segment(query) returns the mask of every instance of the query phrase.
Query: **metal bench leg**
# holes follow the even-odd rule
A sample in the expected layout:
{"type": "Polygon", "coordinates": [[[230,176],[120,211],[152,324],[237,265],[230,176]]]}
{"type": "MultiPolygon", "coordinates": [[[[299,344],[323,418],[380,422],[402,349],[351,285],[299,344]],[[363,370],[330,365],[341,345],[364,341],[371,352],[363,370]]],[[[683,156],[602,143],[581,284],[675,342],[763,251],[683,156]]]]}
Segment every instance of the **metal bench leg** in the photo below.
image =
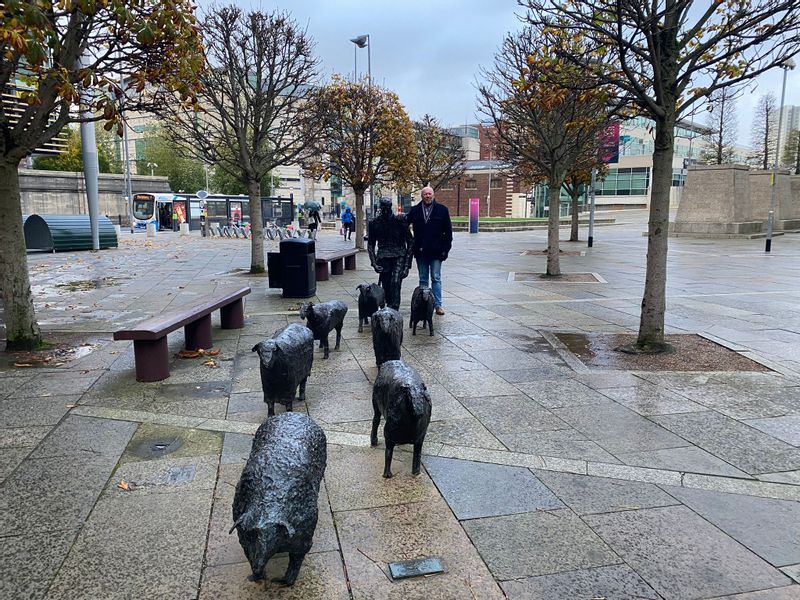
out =
{"type": "Polygon", "coordinates": [[[155,341],[135,340],[134,347],[136,378],[138,382],[153,382],[162,380],[169,377],[169,355],[167,341],[167,337],[165,336],[155,341]]]}
{"type": "Polygon", "coordinates": [[[244,307],[243,298],[241,298],[225,306],[221,307],[220,312],[222,329],[238,329],[244,327],[244,307]]]}
{"type": "Polygon", "coordinates": [[[345,264],[345,269],[348,270],[354,270],[357,268],[356,265],[356,255],[349,255],[351,256],[347,256],[344,258],[345,264]]]}
{"type": "Polygon", "coordinates": [[[200,348],[209,348],[212,346],[211,323],[211,315],[208,314],[184,326],[185,336],[185,345],[187,350],[196,350],[200,348]]]}
{"type": "Polygon", "coordinates": [[[315,264],[315,272],[317,281],[325,281],[329,280],[329,266],[327,262],[319,262],[315,264]]]}
{"type": "Polygon", "coordinates": [[[331,275],[342,275],[344,270],[344,262],[342,258],[338,258],[330,261],[331,269],[331,275]]]}

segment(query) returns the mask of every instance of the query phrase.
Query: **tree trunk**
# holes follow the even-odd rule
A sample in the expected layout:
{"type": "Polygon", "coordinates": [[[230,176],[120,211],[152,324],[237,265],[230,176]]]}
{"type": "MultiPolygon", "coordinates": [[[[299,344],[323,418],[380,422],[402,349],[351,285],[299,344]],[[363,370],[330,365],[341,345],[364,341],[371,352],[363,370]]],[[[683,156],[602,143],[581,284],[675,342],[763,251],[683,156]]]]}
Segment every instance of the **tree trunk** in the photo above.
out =
{"type": "Polygon", "coordinates": [[[264,241],[260,183],[259,181],[250,181],[248,184],[248,193],[251,228],[251,266],[250,273],[254,274],[265,273],[264,241]]]}
{"type": "Polygon", "coordinates": [[[579,208],[580,188],[579,184],[575,184],[570,191],[571,199],[571,229],[569,241],[571,242],[575,242],[579,241],[579,208]]]}
{"type": "Polygon", "coordinates": [[[355,194],[356,198],[355,203],[356,226],[355,231],[356,237],[355,244],[355,248],[364,249],[365,216],[364,211],[364,190],[358,191],[356,189],[355,194]]]}
{"type": "Polygon", "coordinates": [[[19,189],[19,179],[16,161],[12,163],[0,161],[0,250],[0,281],[7,337],[6,351],[35,349],[42,342],[41,333],[35,315],[28,271],[19,189]]]}
{"type": "Polygon", "coordinates": [[[641,311],[639,332],[636,344],[639,350],[652,350],[663,349],[664,337],[665,298],[670,190],[671,187],[675,116],[656,121],[656,135],[653,162],[648,232],[648,245],[646,265],[646,278],[641,311]]]}
{"type": "Polygon", "coordinates": [[[551,181],[548,186],[549,209],[548,230],[547,267],[546,274],[550,276],[561,276],[559,257],[559,231],[560,209],[560,192],[563,181],[551,181]]]}

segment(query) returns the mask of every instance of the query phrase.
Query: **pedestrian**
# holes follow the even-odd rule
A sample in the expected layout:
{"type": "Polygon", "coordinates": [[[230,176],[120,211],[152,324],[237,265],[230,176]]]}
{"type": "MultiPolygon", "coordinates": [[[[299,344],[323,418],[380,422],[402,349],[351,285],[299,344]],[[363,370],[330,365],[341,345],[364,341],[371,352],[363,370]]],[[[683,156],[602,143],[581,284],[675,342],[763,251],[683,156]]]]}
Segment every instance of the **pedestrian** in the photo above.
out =
{"type": "Polygon", "coordinates": [[[412,207],[407,216],[407,222],[413,228],[414,243],[413,247],[419,274],[419,286],[427,287],[430,279],[435,302],[435,311],[437,315],[444,315],[442,294],[441,271],[442,262],[446,260],[452,245],[452,225],[449,212],[446,206],[435,201],[433,188],[427,186],[421,190],[422,201],[412,207]]]}
{"type": "Polygon", "coordinates": [[[312,239],[316,239],[317,235],[317,229],[319,224],[321,220],[318,209],[314,208],[309,211],[308,218],[309,222],[308,227],[311,232],[312,239]]]}
{"type": "Polygon", "coordinates": [[[355,218],[352,212],[350,207],[348,206],[343,214],[341,218],[342,222],[342,233],[344,237],[345,241],[349,239],[351,235],[354,228],[354,224],[355,218]]]}

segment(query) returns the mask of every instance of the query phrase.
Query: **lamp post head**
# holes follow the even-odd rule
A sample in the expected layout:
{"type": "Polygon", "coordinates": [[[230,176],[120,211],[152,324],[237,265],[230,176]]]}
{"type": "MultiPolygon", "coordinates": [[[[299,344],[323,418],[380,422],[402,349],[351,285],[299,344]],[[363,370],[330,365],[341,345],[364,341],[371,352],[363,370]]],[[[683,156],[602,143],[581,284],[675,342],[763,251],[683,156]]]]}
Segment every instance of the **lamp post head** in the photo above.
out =
{"type": "Polygon", "coordinates": [[[350,39],[351,42],[355,44],[360,48],[363,48],[367,46],[369,37],[367,33],[359,36],[355,38],[350,39]]]}
{"type": "Polygon", "coordinates": [[[792,70],[795,68],[796,64],[792,58],[787,58],[780,64],[781,68],[787,69],[788,70],[792,70]]]}

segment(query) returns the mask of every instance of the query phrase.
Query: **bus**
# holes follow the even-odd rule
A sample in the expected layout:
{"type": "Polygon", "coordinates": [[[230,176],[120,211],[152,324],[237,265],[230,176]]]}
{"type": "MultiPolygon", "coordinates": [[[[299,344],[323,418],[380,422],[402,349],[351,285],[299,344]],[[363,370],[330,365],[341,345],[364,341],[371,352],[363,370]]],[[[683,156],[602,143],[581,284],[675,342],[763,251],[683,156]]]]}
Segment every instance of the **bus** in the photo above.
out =
{"type": "MultiPolygon", "coordinates": [[[[189,230],[200,230],[202,226],[202,219],[205,210],[211,223],[224,224],[230,221],[242,224],[250,221],[249,201],[247,196],[209,195],[201,201],[195,194],[176,193],[135,193],[132,200],[133,231],[144,231],[148,223],[154,223],[158,231],[178,231],[182,223],[189,223],[189,230]]],[[[274,221],[278,226],[291,223],[294,212],[294,198],[268,197],[261,197],[263,222],[274,221]]]]}

